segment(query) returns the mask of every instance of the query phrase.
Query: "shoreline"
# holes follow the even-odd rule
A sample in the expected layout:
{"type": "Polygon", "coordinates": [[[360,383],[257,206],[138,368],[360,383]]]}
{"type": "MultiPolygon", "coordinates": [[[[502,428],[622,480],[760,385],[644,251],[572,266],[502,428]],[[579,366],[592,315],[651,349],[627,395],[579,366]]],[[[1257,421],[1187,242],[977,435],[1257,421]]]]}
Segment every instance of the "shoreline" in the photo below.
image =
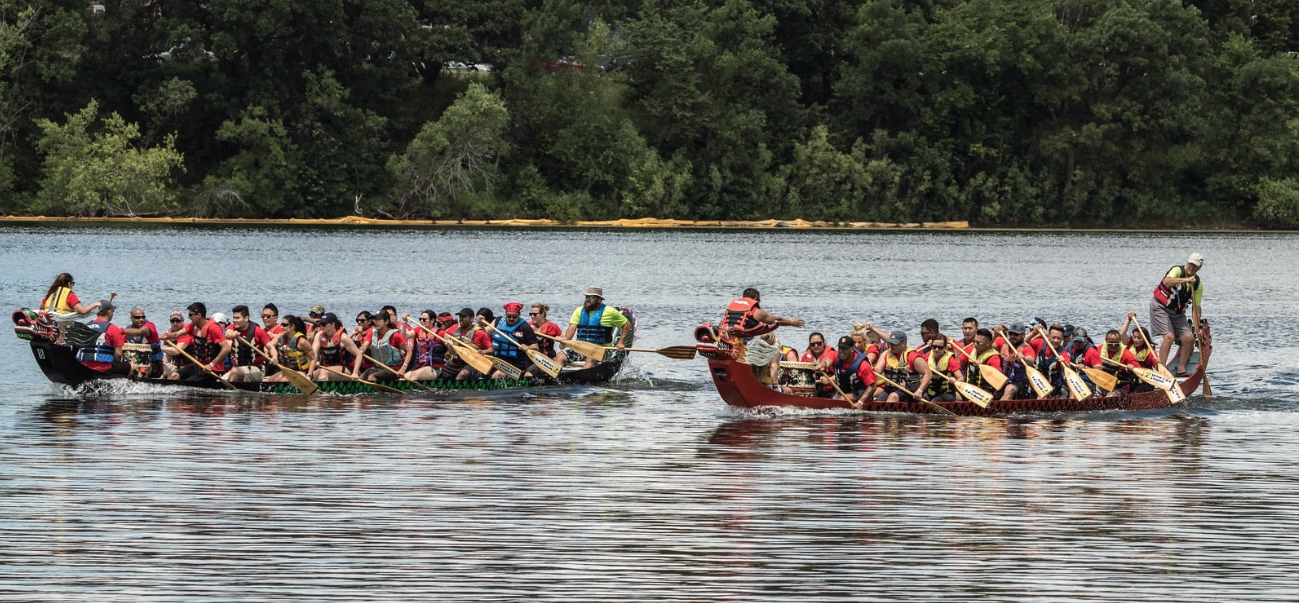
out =
{"type": "Polygon", "coordinates": [[[1298,232],[1291,230],[1267,230],[1237,226],[1214,228],[1147,228],[1135,229],[1111,228],[1033,227],[971,227],[967,221],[924,222],[908,223],[808,221],[804,220],[718,221],[660,219],[652,218],[565,222],[546,219],[470,220],[396,220],[365,218],[357,216],[328,219],[110,217],[0,216],[0,224],[27,225],[129,225],[258,227],[409,228],[501,228],[612,229],[749,230],[857,231],[1023,232],[1055,232],[1074,231],[1097,232],[1208,233],[1279,233],[1298,232]]]}

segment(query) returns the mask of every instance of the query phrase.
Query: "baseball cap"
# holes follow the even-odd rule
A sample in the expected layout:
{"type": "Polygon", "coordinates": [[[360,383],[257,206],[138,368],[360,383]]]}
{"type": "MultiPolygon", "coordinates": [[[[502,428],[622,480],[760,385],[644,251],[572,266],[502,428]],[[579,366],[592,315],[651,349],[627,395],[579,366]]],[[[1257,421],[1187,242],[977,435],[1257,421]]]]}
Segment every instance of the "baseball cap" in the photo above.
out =
{"type": "Polygon", "coordinates": [[[320,321],[322,324],[335,323],[341,322],[337,319],[336,313],[330,312],[324,314],[320,321]]]}
{"type": "Polygon", "coordinates": [[[473,309],[466,307],[460,310],[456,315],[458,316],[465,317],[463,316],[473,317],[475,314],[473,309]]]}
{"type": "Polygon", "coordinates": [[[110,300],[106,299],[100,299],[99,302],[99,310],[102,311],[112,310],[116,307],[110,300]]]}
{"type": "Polygon", "coordinates": [[[1073,332],[1073,341],[1083,342],[1087,340],[1088,335],[1086,330],[1081,327],[1077,327],[1073,332]]]}
{"type": "Polygon", "coordinates": [[[892,331],[886,342],[891,345],[896,345],[904,343],[908,340],[905,333],[901,331],[892,331]]]}
{"type": "Polygon", "coordinates": [[[225,313],[217,312],[211,316],[211,320],[218,323],[225,323],[229,322],[225,313]]]}
{"type": "Polygon", "coordinates": [[[1010,324],[1007,330],[1009,333],[1016,334],[1024,334],[1026,330],[1026,326],[1021,322],[1015,322],[1010,324]]]}
{"type": "Polygon", "coordinates": [[[1190,255],[1187,261],[1188,264],[1192,264],[1198,267],[1202,267],[1204,259],[1200,253],[1196,252],[1190,255]]]}
{"type": "Polygon", "coordinates": [[[851,336],[841,336],[838,341],[838,347],[854,347],[855,343],[851,336]]]}
{"type": "Polygon", "coordinates": [[[317,304],[310,307],[309,314],[318,316],[324,314],[325,310],[324,305],[317,304]]]}

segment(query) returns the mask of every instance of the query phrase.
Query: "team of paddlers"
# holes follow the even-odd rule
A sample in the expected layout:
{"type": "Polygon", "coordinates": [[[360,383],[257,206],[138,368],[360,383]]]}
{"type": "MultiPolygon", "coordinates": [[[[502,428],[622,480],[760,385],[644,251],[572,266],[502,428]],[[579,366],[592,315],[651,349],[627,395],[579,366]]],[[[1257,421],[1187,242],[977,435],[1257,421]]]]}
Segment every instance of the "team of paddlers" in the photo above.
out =
{"type": "MultiPolygon", "coordinates": [[[[232,307],[229,318],[222,311],[211,314],[201,301],[169,313],[169,329],[159,330],[140,306],[130,309],[130,325],[125,328],[112,324],[116,308],[112,297],[85,305],[73,294],[74,278],[66,273],[58,275],[39,308],[63,322],[65,330],[77,318],[91,318],[75,328],[90,331],[94,342],[77,349],[78,360],[95,371],[182,380],[216,377],[234,382],[284,381],[292,377],[284,369],[309,376],[314,381],[396,379],[420,381],[551,377],[571,359],[556,343],[562,339],[624,349],[630,332],[627,316],[603,302],[603,290],[595,285],[586,289],[584,303],[573,311],[566,330],[548,319],[549,306],[539,302],[531,304],[526,321],[522,315],[525,303],[505,302],[500,318],[489,308],[464,308],[455,313],[423,310],[415,322],[392,306],[357,313],[355,326],[348,331],[335,313],[315,304],[305,316],[281,315],[275,303],[264,304],[258,325],[246,304],[232,307]],[[473,362],[474,358],[491,360],[489,367],[473,362]]],[[[597,358],[574,355],[572,359],[593,367],[597,358]]]]}
{"type": "Polygon", "coordinates": [[[996,399],[1010,400],[1034,397],[1084,397],[1092,395],[1118,395],[1148,391],[1160,385],[1167,390],[1174,377],[1185,377],[1193,343],[1200,337],[1202,284],[1197,274],[1204,258],[1195,252],[1184,266],[1172,266],[1156,286],[1150,306],[1151,324],[1162,345],[1158,351],[1152,347],[1152,333],[1138,324],[1136,312],[1129,312],[1121,326],[1107,331],[1099,343],[1082,327],[1035,320],[1030,324],[1018,322],[988,328],[973,317],[963,319],[960,340],[944,335],[936,318],[921,322],[919,346],[910,346],[905,331],[886,332],[867,322],[854,324],[853,330],[831,346],[822,332],[812,332],[803,354],[777,340],[773,332],[780,326],[804,327],[804,320],[771,315],[760,307],[760,293],[751,287],[729,305],[718,327],[706,324],[695,332],[700,341],[720,341],[738,349],[760,379],[775,389],[808,395],[842,398],[856,403],[874,400],[893,402],[950,401],[969,392],[968,384],[996,399]],[[1180,343],[1176,376],[1166,366],[1171,345],[1180,343]],[[1194,324],[1186,318],[1186,310],[1193,308],[1194,324]]]}

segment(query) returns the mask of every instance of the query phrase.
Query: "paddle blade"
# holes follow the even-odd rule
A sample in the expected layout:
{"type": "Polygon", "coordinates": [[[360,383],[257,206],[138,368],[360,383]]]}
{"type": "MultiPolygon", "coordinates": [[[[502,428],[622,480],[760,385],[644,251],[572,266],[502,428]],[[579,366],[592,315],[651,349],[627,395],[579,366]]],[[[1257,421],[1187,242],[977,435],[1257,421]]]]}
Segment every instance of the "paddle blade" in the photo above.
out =
{"type": "Polygon", "coordinates": [[[983,408],[987,408],[993,398],[992,394],[971,384],[963,382],[954,382],[954,385],[966,399],[983,408]]]}
{"type": "Polygon", "coordinates": [[[692,346],[671,346],[665,348],[654,350],[645,350],[633,348],[628,348],[629,351],[651,351],[665,356],[670,358],[682,360],[691,360],[695,358],[696,354],[696,348],[692,346]]]}
{"type": "Polygon", "coordinates": [[[560,370],[560,368],[553,360],[542,353],[532,350],[527,350],[529,357],[535,365],[552,378],[557,378],[560,370]]]}
{"type": "Polygon", "coordinates": [[[1039,371],[1033,367],[1025,365],[1029,383],[1039,398],[1043,398],[1048,397],[1053,389],[1048,379],[1039,371]]]}
{"type": "Polygon", "coordinates": [[[281,372],[283,372],[290,383],[291,383],[305,395],[309,396],[318,390],[318,386],[309,378],[300,372],[284,367],[280,365],[281,372]]]}
{"type": "Polygon", "coordinates": [[[1103,370],[1095,368],[1088,367],[1083,369],[1084,373],[1091,379],[1094,384],[1107,391],[1113,391],[1117,386],[1118,380],[1116,376],[1103,370]]]}
{"type": "Polygon", "coordinates": [[[522,370],[515,366],[499,358],[491,357],[491,362],[495,368],[506,374],[511,379],[519,380],[522,376],[522,370]]]}
{"type": "Polygon", "coordinates": [[[1065,371],[1065,380],[1068,388],[1072,396],[1076,399],[1081,401],[1092,394],[1091,390],[1076,372],[1066,366],[1065,371]]]}
{"type": "Polygon", "coordinates": [[[982,377],[994,390],[1000,390],[1005,384],[1008,378],[996,368],[983,364],[978,365],[982,377]]]}
{"type": "Polygon", "coordinates": [[[1147,368],[1137,367],[1130,370],[1139,378],[1149,384],[1164,390],[1168,390],[1176,386],[1176,380],[1170,377],[1167,377],[1156,371],[1147,368]]]}

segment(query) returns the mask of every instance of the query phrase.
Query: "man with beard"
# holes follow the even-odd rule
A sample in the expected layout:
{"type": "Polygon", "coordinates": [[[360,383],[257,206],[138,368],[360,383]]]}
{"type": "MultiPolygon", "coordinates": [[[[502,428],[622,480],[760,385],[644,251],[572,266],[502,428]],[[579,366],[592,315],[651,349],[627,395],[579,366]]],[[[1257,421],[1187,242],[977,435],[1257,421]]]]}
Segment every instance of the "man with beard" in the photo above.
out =
{"type": "MultiPolygon", "coordinates": [[[[586,289],[584,302],[582,306],[574,310],[563,338],[572,339],[594,343],[608,347],[613,344],[613,334],[616,329],[622,332],[616,346],[617,351],[625,350],[631,330],[624,328],[628,323],[628,319],[617,310],[604,304],[602,287],[592,286],[586,289]]],[[[596,362],[595,358],[587,358],[583,368],[595,367],[596,362]]]]}

